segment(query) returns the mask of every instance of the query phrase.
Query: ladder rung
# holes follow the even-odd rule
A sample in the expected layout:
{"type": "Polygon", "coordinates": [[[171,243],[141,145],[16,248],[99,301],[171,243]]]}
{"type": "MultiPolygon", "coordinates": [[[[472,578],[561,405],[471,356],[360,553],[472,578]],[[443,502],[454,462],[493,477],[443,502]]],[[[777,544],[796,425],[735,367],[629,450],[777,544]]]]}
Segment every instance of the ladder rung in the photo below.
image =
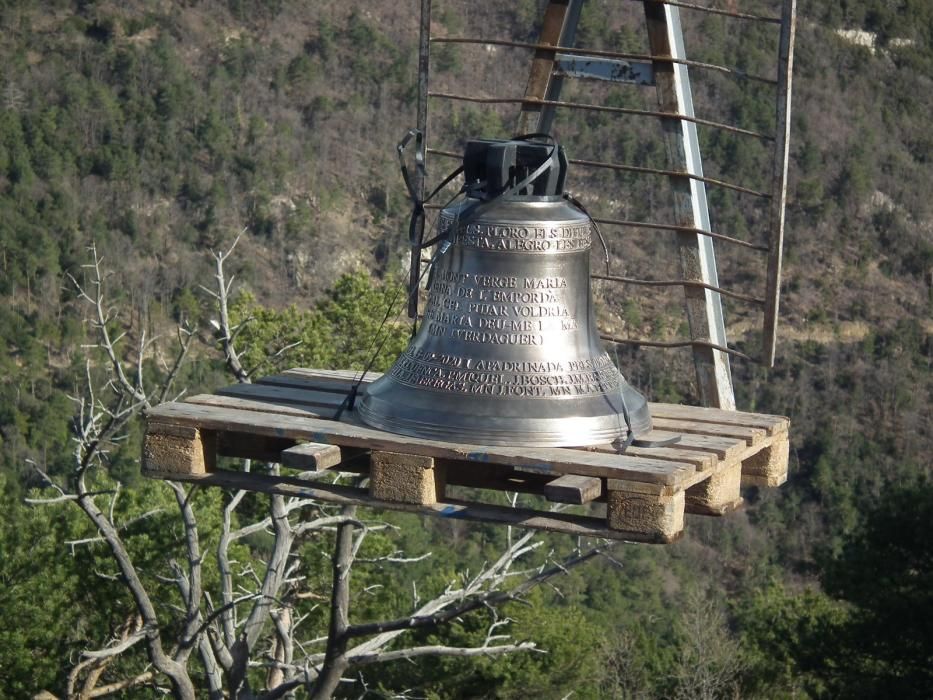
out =
{"type": "Polygon", "coordinates": [[[430,43],[445,43],[498,46],[536,50],[551,50],[569,55],[585,57],[597,57],[661,63],[669,63],[710,70],[766,84],[777,85],[777,79],[747,73],[740,69],[730,68],[716,64],[688,59],[674,58],[670,56],[611,51],[548,44],[496,39],[465,37],[431,37],[430,43]]]}
{"type": "Polygon", "coordinates": [[[491,98],[462,95],[451,93],[429,92],[428,97],[485,104],[526,104],[567,108],[668,119],[676,119],[714,128],[725,131],[753,137],[768,141],[774,141],[773,136],[722,123],[681,114],[659,111],[597,105],[573,102],[532,98],[491,98]]]}

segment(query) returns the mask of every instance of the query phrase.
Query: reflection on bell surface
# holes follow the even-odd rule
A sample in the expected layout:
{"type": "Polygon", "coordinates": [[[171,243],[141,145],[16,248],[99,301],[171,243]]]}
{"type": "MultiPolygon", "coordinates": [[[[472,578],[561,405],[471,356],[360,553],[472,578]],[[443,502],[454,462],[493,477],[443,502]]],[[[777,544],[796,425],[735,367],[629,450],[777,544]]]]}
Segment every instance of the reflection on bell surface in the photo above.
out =
{"type": "Polygon", "coordinates": [[[588,215],[562,197],[567,162],[558,146],[535,141],[469,141],[464,159],[466,195],[440,212],[439,233],[443,238],[429,278],[427,303],[417,336],[388,373],[371,385],[357,405],[361,419],[373,427],[410,436],[479,444],[523,446],[578,446],[610,443],[629,434],[625,412],[636,438],[652,429],[646,399],[625,381],[604,350],[596,326],[590,286],[590,252],[594,230],[588,215]]]}

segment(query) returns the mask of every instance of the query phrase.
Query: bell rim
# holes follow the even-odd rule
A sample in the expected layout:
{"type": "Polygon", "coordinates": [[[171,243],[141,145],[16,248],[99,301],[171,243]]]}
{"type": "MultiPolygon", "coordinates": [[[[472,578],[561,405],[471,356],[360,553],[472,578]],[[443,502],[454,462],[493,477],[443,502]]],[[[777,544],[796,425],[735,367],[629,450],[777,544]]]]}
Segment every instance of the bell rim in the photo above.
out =
{"type": "MultiPolygon", "coordinates": [[[[547,423],[563,427],[556,429],[541,427],[542,419],[527,420],[498,416],[493,419],[499,426],[512,426],[496,428],[486,425],[474,426],[461,430],[452,427],[452,422],[429,422],[422,419],[391,416],[387,412],[373,409],[366,397],[357,406],[357,415],[362,422],[370,427],[395,434],[422,439],[465,444],[520,447],[584,447],[607,444],[627,436],[629,432],[622,414],[608,414],[577,418],[566,416],[547,419],[547,423]],[[567,429],[570,424],[576,424],[572,429],[567,429]]],[[[646,434],[653,428],[650,414],[645,406],[643,411],[635,410],[630,416],[635,437],[646,434]]]]}

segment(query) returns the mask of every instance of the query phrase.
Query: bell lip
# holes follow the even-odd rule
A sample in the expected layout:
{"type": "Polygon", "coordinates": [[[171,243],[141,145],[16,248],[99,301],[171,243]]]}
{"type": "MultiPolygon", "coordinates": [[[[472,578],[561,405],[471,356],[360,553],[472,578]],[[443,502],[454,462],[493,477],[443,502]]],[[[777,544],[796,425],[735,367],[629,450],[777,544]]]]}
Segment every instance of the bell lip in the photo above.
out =
{"type": "MultiPolygon", "coordinates": [[[[371,427],[395,434],[423,439],[464,444],[521,447],[582,447],[609,444],[628,435],[628,429],[622,414],[609,414],[593,417],[564,417],[547,419],[547,423],[555,425],[553,429],[530,429],[521,419],[496,417],[494,423],[504,427],[476,426],[457,431],[450,423],[443,424],[392,416],[385,411],[375,410],[370,406],[372,397],[365,396],[357,405],[356,412],[361,421],[371,427]],[[576,421],[576,427],[568,429],[576,421]]],[[[633,434],[637,438],[652,430],[652,420],[646,404],[629,408],[633,434]]],[[[538,425],[545,421],[534,419],[538,425]]],[[[456,414],[445,414],[455,419],[456,414]]]]}

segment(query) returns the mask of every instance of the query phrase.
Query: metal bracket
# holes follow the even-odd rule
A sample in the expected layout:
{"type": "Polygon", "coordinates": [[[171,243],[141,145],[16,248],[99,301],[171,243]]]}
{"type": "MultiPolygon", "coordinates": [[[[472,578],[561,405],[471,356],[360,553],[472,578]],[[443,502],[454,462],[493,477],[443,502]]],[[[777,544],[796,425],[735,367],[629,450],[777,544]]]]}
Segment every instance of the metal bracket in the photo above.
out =
{"type": "Polygon", "coordinates": [[[646,86],[655,86],[654,68],[651,63],[578,56],[571,54],[559,53],[556,57],[555,76],[583,79],[589,79],[646,86]]]}

